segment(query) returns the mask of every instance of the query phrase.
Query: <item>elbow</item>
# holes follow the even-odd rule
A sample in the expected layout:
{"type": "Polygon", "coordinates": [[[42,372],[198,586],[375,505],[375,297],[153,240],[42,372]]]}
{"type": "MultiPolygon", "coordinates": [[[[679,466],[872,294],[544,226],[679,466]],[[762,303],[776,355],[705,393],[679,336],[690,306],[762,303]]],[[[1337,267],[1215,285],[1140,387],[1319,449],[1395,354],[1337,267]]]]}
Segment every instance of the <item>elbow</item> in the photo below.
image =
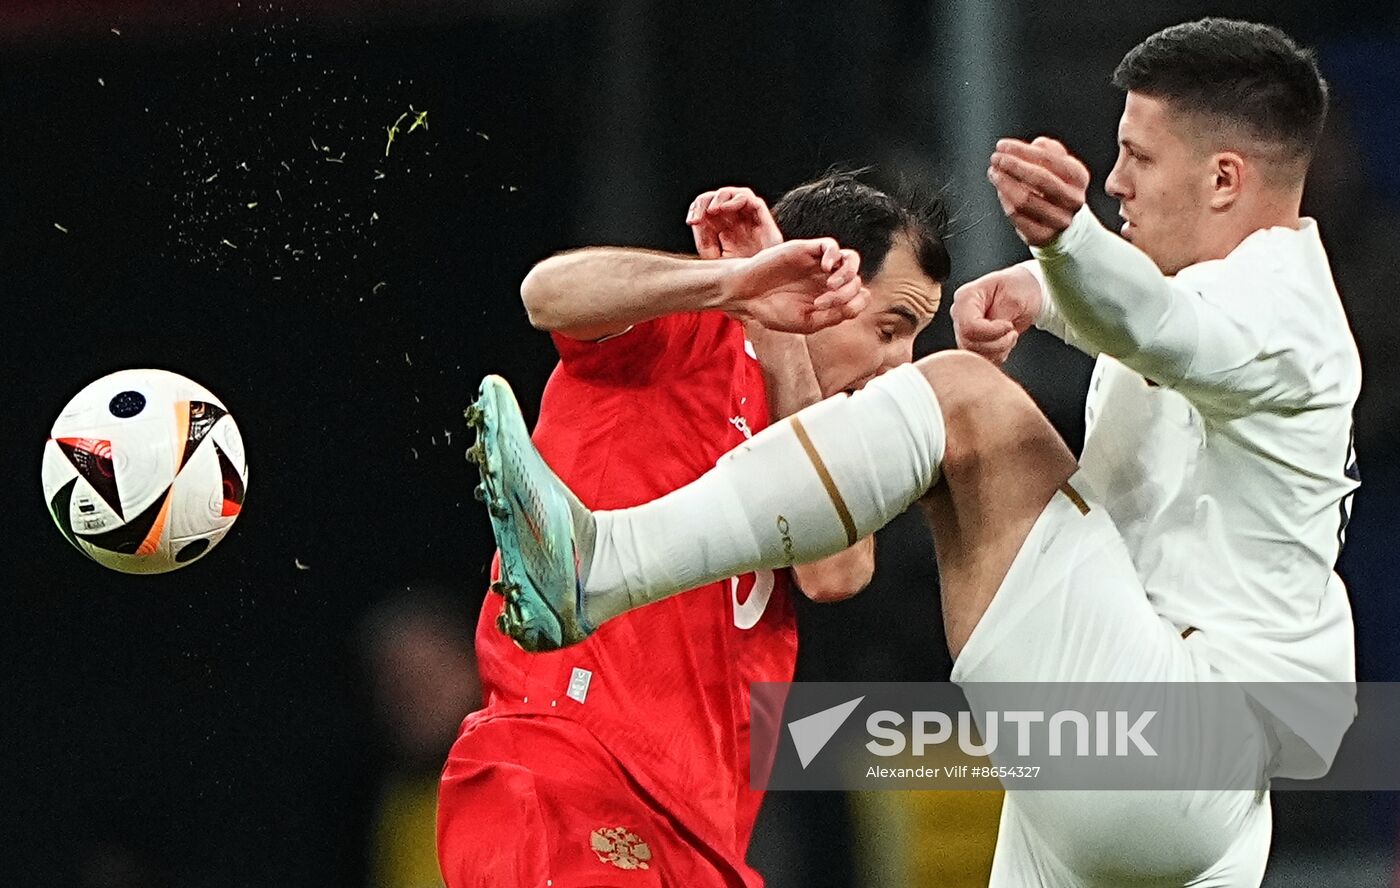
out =
{"type": "Polygon", "coordinates": [[[1073,327],[1096,345],[1103,352],[1119,360],[1135,356],[1152,341],[1153,334],[1141,320],[1130,317],[1124,312],[1102,311],[1098,317],[1089,316],[1077,319],[1077,323],[1071,322],[1073,327]]]}
{"type": "Polygon", "coordinates": [[[853,598],[868,586],[873,576],[873,560],[855,559],[851,564],[841,565],[839,569],[833,569],[829,566],[815,565],[800,566],[793,569],[794,579],[806,598],[818,604],[829,604],[843,601],[853,598]]]}
{"type": "Polygon", "coordinates": [[[1112,334],[1116,339],[1120,350],[1126,355],[1136,354],[1150,344],[1155,337],[1157,326],[1157,318],[1132,317],[1124,313],[1112,319],[1112,334]]]}
{"type": "Polygon", "coordinates": [[[520,289],[521,297],[529,322],[534,328],[544,331],[553,331],[561,328],[557,291],[552,282],[552,258],[536,264],[522,281],[520,289]]]}
{"type": "Polygon", "coordinates": [[[801,586],[804,595],[811,601],[818,604],[830,604],[837,603],[851,599],[865,588],[865,584],[856,585],[852,584],[810,584],[801,586]]]}

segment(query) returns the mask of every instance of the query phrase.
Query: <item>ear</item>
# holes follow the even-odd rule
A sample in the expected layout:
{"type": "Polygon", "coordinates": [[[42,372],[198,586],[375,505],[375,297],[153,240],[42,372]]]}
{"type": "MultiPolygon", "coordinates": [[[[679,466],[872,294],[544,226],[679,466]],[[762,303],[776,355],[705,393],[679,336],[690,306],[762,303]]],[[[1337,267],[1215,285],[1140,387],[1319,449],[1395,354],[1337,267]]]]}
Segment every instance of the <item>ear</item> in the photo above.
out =
{"type": "Polygon", "coordinates": [[[1233,152],[1221,152],[1212,157],[1212,178],[1209,199],[1209,206],[1215,210],[1224,210],[1229,208],[1241,197],[1247,173],[1244,159],[1240,154],[1233,152]]]}

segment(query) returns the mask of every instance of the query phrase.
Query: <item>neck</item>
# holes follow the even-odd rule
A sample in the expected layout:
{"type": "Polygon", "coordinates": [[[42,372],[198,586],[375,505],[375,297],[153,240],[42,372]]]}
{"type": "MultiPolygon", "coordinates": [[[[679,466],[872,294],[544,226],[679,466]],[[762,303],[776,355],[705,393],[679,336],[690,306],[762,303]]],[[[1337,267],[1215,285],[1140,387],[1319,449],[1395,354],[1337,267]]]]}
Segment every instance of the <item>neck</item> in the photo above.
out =
{"type": "Polygon", "coordinates": [[[1247,201],[1241,200],[1217,217],[1217,237],[1213,238],[1214,248],[1208,258],[1219,259],[1228,255],[1248,237],[1258,231],[1276,227],[1284,227],[1296,230],[1301,226],[1301,189],[1286,191],[1272,190],[1258,193],[1247,201]]]}
{"type": "Polygon", "coordinates": [[[1278,227],[1298,228],[1301,221],[1301,190],[1295,193],[1275,195],[1262,200],[1252,220],[1254,230],[1278,227]]]}

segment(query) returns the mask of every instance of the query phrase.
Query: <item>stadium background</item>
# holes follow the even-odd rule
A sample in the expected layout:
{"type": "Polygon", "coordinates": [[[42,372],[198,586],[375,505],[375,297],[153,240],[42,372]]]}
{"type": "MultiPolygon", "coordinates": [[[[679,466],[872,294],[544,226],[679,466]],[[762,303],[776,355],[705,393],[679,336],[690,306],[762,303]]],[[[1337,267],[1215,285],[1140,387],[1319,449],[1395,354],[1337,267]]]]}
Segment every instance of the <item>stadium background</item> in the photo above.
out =
{"type": "MultiPolygon", "coordinates": [[[[1400,126],[1400,6],[1368,3],[1238,2],[1083,3],[980,0],[673,4],[659,0],[172,3],[0,2],[0,325],[4,331],[3,563],[0,882],[94,887],[390,884],[394,787],[432,779],[443,734],[471,704],[465,640],[483,591],[490,532],[472,495],[461,412],[483,372],[506,373],[532,413],[553,359],[547,338],[527,327],[516,286],[532,262],[563,246],[609,242],[688,250],[683,210],[700,189],[740,182],[771,196],[835,163],[873,167],[875,182],[945,185],[957,212],[954,284],[1022,255],[981,174],[995,136],[1053,133],[1090,163],[1101,218],[1115,211],[1102,193],[1121,101],[1106,79],[1121,54],[1157,27],[1211,12],[1274,21],[1317,49],[1336,102],[1306,205],[1319,219],[1365,360],[1367,383],[1356,425],[1364,480],[1341,566],[1353,592],[1362,678],[1400,681],[1397,391],[1400,174],[1390,155],[1400,126]],[[160,366],[196,377],[227,401],[245,434],[252,469],[248,505],[233,535],[205,562],[163,578],[129,578],[98,569],[69,548],[46,517],[37,478],[41,443],[58,408],[88,380],[127,366],[160,366]],[[416,704],[439,715],[409,741],[416,704]],[[458,690],[443,705],[413,677],[458,690]],[[385,129],[408,112],[389,151],[385,129]],[[406,129],[425,110],[429,128],[406,129]]],[[[813,793],[770,796],[752,853],[773,887],[900,883],[963,840],[916,802],[813,793]]],[[[874,587],[847,605],[802,608],[801,678],[914,680],[946,678],[932,561],[921,525],[906,517],[884,532],[874,587]]],[[[1394,878],[1396,807],[1389,794],[1281,794],[1271,885],[1384,886],[1394,878]]],[[[1013,368],[1076,447],[1087,362],[1050,341],[1026,341],[1013,368]]],[[[951,344],[944,311],[917,351],[951,344]]]]}

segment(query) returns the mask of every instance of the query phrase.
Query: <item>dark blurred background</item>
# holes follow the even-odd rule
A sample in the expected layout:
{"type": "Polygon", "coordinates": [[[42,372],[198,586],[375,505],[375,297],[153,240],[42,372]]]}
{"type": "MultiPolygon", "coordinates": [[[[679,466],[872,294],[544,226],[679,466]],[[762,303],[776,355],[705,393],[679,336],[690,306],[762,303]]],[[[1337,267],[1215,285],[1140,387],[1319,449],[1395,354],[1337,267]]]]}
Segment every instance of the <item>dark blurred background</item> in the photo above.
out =
{"type": "MultiPolygon", "coordinates": [[[[462,411],[486,371],[511,377],[531,416],[554,357],[547,337],[528,328],[516,288],[531,264],[554,250],[593,242],[689,249],[684,209],[698,191],[745,183],[771,197],[836,163],[872,167],[876,183],[943,188],[957,211],[953,285],[1023,255],[981,174],[996,136],[1055,134],[1091,164],[1101,217],[1115,212],[1103,193],[1121,100],[1106,81],[1121,54],[1157,27],[1209,13],[1272,21],[1317,49],[1336,102],[1306,206],[1319,219],[1368,373],[1356,429],[1364,479],[1342,564],[1356,610],[1361,678],[1400,681],[1397,405],[1400,178],[1391,156],[1400,126],[1400,6],[1370,3],[1236,2],[1083,3],[975,0],[774,3],[538,0],[261,3],[0,2],[0,327],[4,332],[4,526],[0,754],[0,883],[83,888],[430,885],[432,780],[458,723],[477,698],[469,644],[492,544],[466,462],[462,411]],[[134,365],[168,368],[197,379],[227,402],[246,438],[252,477],[244,516],[215,554],[173,575],[132,578],[100,569],[67,546],[46,515],[38,478],[42,442],[61,405],[93,378],[134,365]]],[[[995,796],[864,798],[806,792],[770,795],[751,853],[772,886],[955,884],[935,859],[982,845],[947,824],[995,818],[995,796]]],[[[882,534],[875,586],[847,605],[802,608],[801,678],[939,680],[947,677],[930,546],[919,522],[906,516],[882,534]]],[[[1279,793],[1272,885],[1391,886],[1397,833],[1394,798],[1384,794],[1279,793]]],[[[1077,448],[1088,362],[1053,341],[1026,341],[1012,368],[1077,448]]],[[[922,354],[952,344],[945,313],[920,342],[922,354]]]]}

